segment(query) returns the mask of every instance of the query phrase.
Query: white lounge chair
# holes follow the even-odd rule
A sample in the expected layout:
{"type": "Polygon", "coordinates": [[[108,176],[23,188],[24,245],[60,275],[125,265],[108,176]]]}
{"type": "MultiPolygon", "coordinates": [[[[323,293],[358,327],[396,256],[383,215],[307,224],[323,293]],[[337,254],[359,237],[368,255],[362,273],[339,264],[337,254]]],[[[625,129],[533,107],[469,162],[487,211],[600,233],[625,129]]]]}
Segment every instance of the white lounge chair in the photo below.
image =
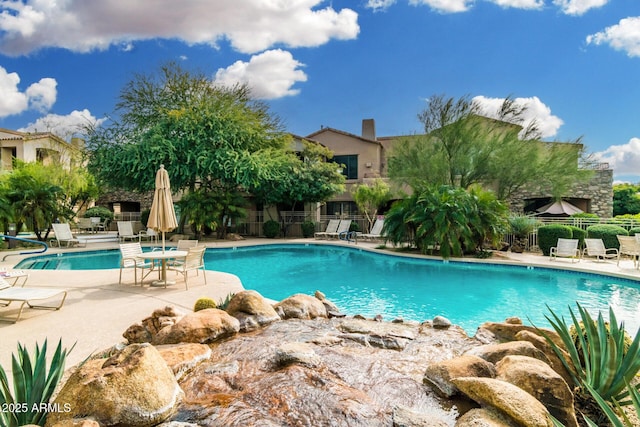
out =
{"type": "Polygon", "coordinates": [[[54,231],[54,235],[55,239],[50,239],[50,245],[54,247],[54,242],[59,247],[65,246],[70,247],[74,245],[82,246],[86,245],[86,241],[82,241],[74,237],[71,231],[70,227],[68,223],[53,223],[52,226],[54,231]]]}
{"type": "Polygon", "coordinates": [[[4,267],[0,267],[0,277],[6,281],[12,281],[12,286],[16,286],[22,279],[21,286],[25,285],[30,275],[24,270],[20,270],[8,269],[4,267]]]}
{"type": "Polygon", "coordinates": [[[382,236],[382,231],[384,224],[384,219],[376,219],[376,220],[370,232],[368,233],[363,233],[358,235],[358,237],[367,240],[376,240],[381,238],[382,236]]]}
{"type": "Polygon", "coordinates": [[[174,271],[183,275],[185,283],[185,287],[188,291],[188,276],[189,272],[195,271],[197,276],[199,273],[199,269],[203,271],[205,286],[207,282],[204,260],[204,255],[206,250],[206,246],[196,246],[188,249],[188,253],[186,257],[182,259],[179,263],[175,263],[169,266],[169,270],[174,271]]]}
{"type": "Polygon", "coordinates": [[[90,217],[91,223],[92,221],[93,230],[94,232],[103,231],[107,231],[107,228],[110,220],[107,218],[103,221],[102,222],[101,217],[90,217]]]}
{"type": "Polygon", "coordinates": [[[620,244],[617,265],[619,265],[620,259],[623,255],[631,256],[634,262],[634,268],[639,267],[638,257],[640,257],[640,243],[635,236],[628,236],[618,235],[617,238],[620,244]]]}
{"type": "Polygon", "coordinates": [[[119,241],[124,242],[128,240],[136,240],[140,241],[140,235],[133,232],[133,223],[130,221],[119,221],[117,222],[119,241]]]}
{"type": "Polygon", "coordinates": [[[587,238],[583,241],[585,241],[586,248],[583,251],[583,255],[585,255],[596,258],[596,261],[605,260],[611,258],[619,258],[619,252],[617,248],[606,248],[602,239],[587,238]]]}
{"type": "Polygon", "coordinates": [[[63,305],[67,295],[67,291],[62,289],[44,288],[29,288],[13,286],[1,277],[0,279],[0,307],[7,307],[13,302],[17,302],[21,303],[17,314],[15,318],[11,319],[4,317],[0,320],[16,323],[20,318],[26,304],[29,308],[59,310],[63,305]],[[59,305],[55,306],[45,305],[36,305],[31,302],[35,301],[46,300],[57,296],[62,294],[62,299],[59,305]]]}
{"type": "Polygon", "coordinates": [[[145,260],[140,258],[139,256],[143,251],[140,242],[135,242],[131,243],[124,243],[120,244],[121,259],[120,264],[119,284],[122,284],[122,275],[123,269],[130,268],[134,268],[134,284],[137,284],[137,272],[139,268],[141,271],[141,287],[143,279],[147,276],[154,270],[154,264],[145,260]],[[144,270],[148,270],[146,275],[144,270]]]}
{"type": "Polygon", "coordinates": [[[579,239],[572,239],[558,238],[557,246],[550,249],[550,254],[551,260],[555,260],[556,258],[561,257],[571,258],[572,262],[580,260],[580,251],[578,248],[579,239]]]}
{"type": "Polygon", "coordinates": [[[340,238],[341,235],[349,232],[349,230],[352,221],[349,219],[345,220],[340,220],[340,222],[336,231],[336,232],[331,233],[327,233],[327,237],[330,238],[340,238]]]}
{"type": "Polygon", "coordinates": [[[321,232],[315,232],[314,234],[314,238],[318,239],[319,238],[328,238],[328,234],[337,232],[339,224],[340,224],[340,220],[336,219],[331,219],[327,225],[325,231],[321,232]]]}

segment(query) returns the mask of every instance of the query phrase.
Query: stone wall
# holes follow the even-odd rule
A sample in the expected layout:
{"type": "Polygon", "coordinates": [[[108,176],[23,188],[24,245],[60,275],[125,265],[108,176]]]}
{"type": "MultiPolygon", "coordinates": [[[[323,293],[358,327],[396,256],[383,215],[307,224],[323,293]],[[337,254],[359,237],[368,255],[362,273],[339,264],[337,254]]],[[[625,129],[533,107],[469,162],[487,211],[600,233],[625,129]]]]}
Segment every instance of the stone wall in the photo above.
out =
{"type": "Polygon", "coordinates": [[[96,205],[110,207],[112,203],[123,202],[131,202],[140,203],[140,212],[150,208],[153,200],[154,192],[142,193],[120,190],[117,190],[106,193],[96,201],[96,205]]]}
{"type": "MultiPolygon", "coordinates": [[[[608,218],[613,216],[613,169],[603,169],[601,170],[594,170],[594,175],[590,181],[576,184],[567,194],[567,198],[576,198],[590,200],[590,205],[589,212],[597,215],[602,218],[608,218]]],[[[509,200],[510,209],[515,212],[522,212],[525,206],[525,201],[530,199],[552,197],[548,189],[544,189],[540,187],[533,188],[530,187],[521,189],[513,194],[509,200]]]]}

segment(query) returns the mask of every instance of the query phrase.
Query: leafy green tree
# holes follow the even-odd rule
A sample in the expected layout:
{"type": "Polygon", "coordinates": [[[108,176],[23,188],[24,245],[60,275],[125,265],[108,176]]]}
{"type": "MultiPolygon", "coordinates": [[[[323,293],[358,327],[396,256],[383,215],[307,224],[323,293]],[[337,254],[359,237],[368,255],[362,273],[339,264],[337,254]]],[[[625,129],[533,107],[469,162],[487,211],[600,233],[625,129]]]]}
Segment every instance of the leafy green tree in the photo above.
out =
{"type": "Polygon", "coordinates": [[[355,202],[361,212],[364,213],[368,221],[370,230],[377,216],[379,209],[391,200],[391,191],[389,186],[386,182],[379,178],[374,180],[372,184],[355,185],[352,189],[352,194],[355,202]]]}
{"type": "Polygon", "coordinates": [[[640,213],[640,184],[633,184],[626,183],[622,184],[617,184],[613,186],[613,215],[637,214],[640,213]]]}
{"type": "Polygon", "coordinates": [[[416,191],[431,185],[453,185],[467,188],[476,183],[494,189],[498,198],[503,200],[520,188],[529,184],[540,184],[552,189],[554,196],[561,197],[573,183],[590,177],[590,172],[578,169],[578,161],[582,153],[582,145],[573,143],[544,143],[540,141],[540,133],[534,121],[525,126],[526,109],[509,98],[505,99],[498,112],[498,120],[482,117],[481,106],[467,97],[456,99],[440,95],[431,97],[427,107],[418,116],[424,127],[425,135],[410,136],[393,148],[389,157],[389,175],[398,185],[407,185],[416,191]]]}

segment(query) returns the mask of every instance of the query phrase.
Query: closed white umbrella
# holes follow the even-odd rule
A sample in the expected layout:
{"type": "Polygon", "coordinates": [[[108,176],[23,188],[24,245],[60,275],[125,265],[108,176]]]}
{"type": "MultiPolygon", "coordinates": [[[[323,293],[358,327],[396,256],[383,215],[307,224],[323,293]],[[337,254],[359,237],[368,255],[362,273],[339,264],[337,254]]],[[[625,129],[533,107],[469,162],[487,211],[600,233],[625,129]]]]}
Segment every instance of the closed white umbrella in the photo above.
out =
{"type": "Polygon", "coordinates": [[[177,220],[174,208],[171,192],[168,172],[164,169],[164,165],[160,165],[160,169],[156,172],[155,191],[148,221],[148,227],[162,233],[162,250],[165,251],[165,232],[169,232],[177,228],[177,220]]]}

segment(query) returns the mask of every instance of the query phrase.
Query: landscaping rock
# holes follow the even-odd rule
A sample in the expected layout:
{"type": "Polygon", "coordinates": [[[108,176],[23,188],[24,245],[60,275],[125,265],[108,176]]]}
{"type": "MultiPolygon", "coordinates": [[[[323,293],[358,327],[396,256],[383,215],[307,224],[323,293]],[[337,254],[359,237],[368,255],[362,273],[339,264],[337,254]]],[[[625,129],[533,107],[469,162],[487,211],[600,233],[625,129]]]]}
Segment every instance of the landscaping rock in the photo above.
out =
{"type": "Polygon", "coordinates": [[[204,344],[186,343],[188,344],[166,345],[157,347],[160,354],[172,371],[178,380],[188,371],[194,367],[199,363],[207,359],[211,356],[212,352],[210,347],[204,344]]]}
{"type": "Polygon", "coordinates": [[[436,316],[435,318],[434,316],[432,323],[432,327],[438,329],[444,329],[448,328],[452,326],[452,322],[448,319],[442,316],[436,316]]]}
{"type": "Polygon", "coordinates": [[[532,357],[543,361],[548,362],[546,355],[535,347],[532,343],[525,341],[514,341],[498,344],[489,344],[473,348],[465,354],[474,355],[495,364],[504,357],[510,355],[520,355],[532,357]]]}
{"type": "Polygon", "coordinates": [[[185,315],[181,320],[174,325],[163,329],[154,337],[154,345],[186,343],[199,343],[204,344],[216,341],[238,333],[240,329],[239,321],[234,317],[230,316],[227,312],[217,309],[206,309],[185,315]]]}
{"type": "Polygon", "coordinates": [[[506,356],[496,364],[497,378],[517,386],[533,396],[545,406],[550,413],[566,427],[577,427],[578,425],[574,408],[574,396],[564,379],[547,364],[539,360],[524,356],[506,356]]]}
{"type": "Polygon", "coordinates": [[[328,318],[327,311],[323,303],[319,299],[303,294],[297,294],[283,300],[275,305],[274,307],[276,311],[282,319],[291,319],[293,318],[300,319],[328,318]]]}
{"type": "Polygon", "coordinates": [[[280,367],[292,364],[300,364],[312,368],[318,367],[322,362],[320,357],[315,352],[312,345],[299,342],[289,342],[283,344],[275,350],[275,364],[280,367]]]}
{"type": "Polygon", "coordinates": [[[490,363],[479,357],[471,355],[465,355],[456,358],[435,363],[429,365],[424,375],[423,382],[433,386],[438,394],[445,397],[451,397],[459,391],[451,381],[453,378],[464,377],[483,377],[494,378],[496,375],[495,367],[490,363]]]}
{"type": "Polygon", "coordinates": [[[269,302],[256,291],[249,290],[236,293],[231,299],[226,309],[227,313],[239,320],[240,331],[246,332],[266,325],[275,321],[279,321],[280,317],[269,302]]]}
{"type": "Polygon", "coordinates": [[[549,413],[545,407],[537,400],[525,391],[516,386],[504,381],[488,378],[461,377],[452,380],[456,387],[467,396],[481,405],[493,408],[503,414],[507,417],[525,427],[554,427],[549,417],[549,413]]]}
{"type": "Polygon", "coordinates": [[[419,412],[405,406],[399,405],[394,407],[392,417],[393,427],[446,427],[449,425],[445,421],[438,419],[431,414],[419,412]]]}
{"type": "Polygon", "coordinates": [[[519,427],[519,425],[512,421],[506,418],[498,412],[489,408],[475,408],[468,411],[459,418],[456,422],[455,427],[519,427]]]}
{"type": "MultiPolygon", "coordinates": [[[[551,346],[545,338],[535,333],[526,330],[522,330],[516,334],[516,339],[522,341],[527,341],[531,343],[539,350],[544,353],[547,358],[549,366],[556,372],[561,375],[567,384],[572,384],[573,381],[571,376],[551,346]]],[[[568,361],[570,358],[569,354],[562,350],[568,361]]]]}
{"type": "Polygon", "coordinates": [[[52,426],[65,420],[71,420],[76,417],[80,418],[91,417],[102,425],[127,425],[143,427],[156,425],[166,420],[173,414],[183,395],[173,374],[157,350],[149,344],[132,344],[116,355],[108,359],[100,359],[90,360],[83,364],[72,374],[55,399],[54,403],[69,406],[70,411],[49,413],[46,425],[52,426]]]}

